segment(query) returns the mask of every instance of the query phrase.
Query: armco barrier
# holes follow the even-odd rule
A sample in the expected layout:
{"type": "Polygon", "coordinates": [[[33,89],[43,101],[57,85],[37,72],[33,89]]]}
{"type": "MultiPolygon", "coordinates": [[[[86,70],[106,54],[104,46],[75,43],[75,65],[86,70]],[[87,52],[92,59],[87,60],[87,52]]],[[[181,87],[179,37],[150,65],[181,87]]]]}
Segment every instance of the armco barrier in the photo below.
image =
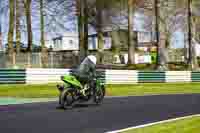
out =
{"type": "MultiPolygon", "coordinates": [[[[60,79],[61,76],[66,75],[71,73],[69,72],[73,71],[69,69],[27,69],[26,72],[27,77],[26,82],[28,84],[39,84],[54,83],[58,83],[63,82],[60,79]]],[[[105,70],[101,70],[97,72],[97,73],[100,79],[101,78],[105,83],[105,70]]]]}
{"type": "Polygon", "coordinates": [[[200,72],[191,72],[191,78],[192,82],[200,82],[200,72]]]}
{"type": "Polygon", "coordinates": [[[0,84],[7,84],[5,83],[10,84],[22,84],[26,83],[26,70],[24,69],[17,69],[19,70],[11,69],[0,69],[0,84]]]}
{"type": "Polygon", "coordinates": [[[165,72],[138,72],[139,74],[138,75],[138,79],[139,83],[148,83],[161,82],[165,82],[165,72]]]}
{"type": "MultiPolygon", "coordinates": [[[[152,71],[146,72],[142,71],[126,70],[98,70],[98,74],[101,79],[107,84],[127,84],[148,83],[160,83],[167,82],[171,83],[176,82],[200,82],[200,72],[182,71],[174,71],[158,72],[152,71]]],[[[10,83],[35,84],[57,83],[63,82],[60,80],[60,76],[67,74],[70,74],[71,70],[69,69],[27,69],[25,70],[21,69],[17,70],[13,69],[0,69],[0,83],[9,84],[10,83]]]]}
{"type": "MultiPolygon", "coordinates": [[[[191,82],[191,72],[189,71],[166,71],[165,75],[166,77],[166,82],[172,83],[173,82],[191,82]]],[[[199,78],[200,80],[200,77],[199,78]]]]}
{"type": "Polygon", "coordinates": [[[106,70],[105,76],[106,84],[136,84],[138,81],[138,73],[137,71],[127,70],[106,70]]]}
{"type": "Polygon", "coordinates": [[[63,75],[68,74],[70,73],[70,69],[26,69],[26,76],[27,74],[26,83],[29,84],[39,84],[54,83],[61,82],[60,77],[63,75]]]}

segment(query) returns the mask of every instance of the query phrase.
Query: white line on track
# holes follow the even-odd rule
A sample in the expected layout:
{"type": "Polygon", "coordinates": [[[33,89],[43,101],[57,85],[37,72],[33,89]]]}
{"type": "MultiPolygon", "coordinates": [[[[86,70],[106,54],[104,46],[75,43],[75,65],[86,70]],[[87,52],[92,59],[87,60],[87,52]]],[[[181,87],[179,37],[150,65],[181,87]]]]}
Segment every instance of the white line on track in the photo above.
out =
{"type": "Polygon", "coordinates": [[[108,133],[119,133],[124,132],[130,130],[141,128],[142,128],[155,125],[160,124],[166,123],[169,122],[173,122],[174,121],[186,119],[196,117],[200,117],[200,114],[196,114],[198,115],[192,115],[184,117],[177,118],[173,119],[166,120],[157,122],[147,124],[136,126],[123,129],[113,131],[105,132],[108,133]]]}

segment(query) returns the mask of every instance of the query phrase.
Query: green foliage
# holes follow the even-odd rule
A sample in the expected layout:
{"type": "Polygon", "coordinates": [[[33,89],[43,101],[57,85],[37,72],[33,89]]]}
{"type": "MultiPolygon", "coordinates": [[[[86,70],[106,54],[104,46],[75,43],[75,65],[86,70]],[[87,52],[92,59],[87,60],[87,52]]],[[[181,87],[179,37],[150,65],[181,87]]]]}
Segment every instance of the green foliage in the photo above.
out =
{"type": "Polygon", "coordinates": [[[170,63],[168,64],[169,70],[178,71],[183,71],[188,69],[188,64],[187,64],[183,62],[178,62],[180,63],[170,63]]]}
{"type": "Polygon", "coordinates": [[[152,52],[150,53],[152,62],[154,65],[157,61],[157,53],[156,52],[152,52]]]}
{"type": "Polygon", "coordinates": [[[156,66],[156,64],[137,64],[133,65],[129,65],[128,64],[127,69],[136,70],[143,70],[144,71],[155,70],[156,66]]]}

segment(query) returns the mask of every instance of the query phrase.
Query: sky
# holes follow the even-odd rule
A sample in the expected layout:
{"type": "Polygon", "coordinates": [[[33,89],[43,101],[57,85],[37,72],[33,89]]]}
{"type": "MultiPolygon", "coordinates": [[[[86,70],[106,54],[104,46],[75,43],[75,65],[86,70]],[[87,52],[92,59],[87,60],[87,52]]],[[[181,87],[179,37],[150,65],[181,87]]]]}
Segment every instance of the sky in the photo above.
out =
{"type": "MultiPolygon", "coordinates": [[[[77,22],[75,18],[74,19],[66,22],[65,24],[66,30],[60,29],[56,29],[58,30],[54,32],[58,34],[45,34],[46,36],[46,40],[50,40],[54,37],[64,34],[66,32],[77,32],[77,22]]],[[[176,31],[173,35],[172,40],[171,38],[172,47],[177,48],[182,48],[184,43],[184,34],[180,31],[176,31]]],[[[1,19],[0,19],[2,22],[3,40],[3,44],[7,43],[7,39],[8,25],[9,19],[8,14],[4,14],[3,16],[2,14],[0,15],[1,19]]],[[[136,30],[143,31],[144,29],[143,27],[145,23],[144,19],[149,19],[144,16],[145,15],[140,14],[136,14],[135,16],[139,19],[134,19],[135,28],[133,29],[136,30]]],[[[33,22],[33,43],[38,45],[39,43],[40,45],[40,38],[39,23],[34,21],[33,22]]],[[[22,33],[22,42],[26,42],[26,34],[24,33],[22,33]]],[[[39,19],[38,17],[37,19],[39,19]]]]}

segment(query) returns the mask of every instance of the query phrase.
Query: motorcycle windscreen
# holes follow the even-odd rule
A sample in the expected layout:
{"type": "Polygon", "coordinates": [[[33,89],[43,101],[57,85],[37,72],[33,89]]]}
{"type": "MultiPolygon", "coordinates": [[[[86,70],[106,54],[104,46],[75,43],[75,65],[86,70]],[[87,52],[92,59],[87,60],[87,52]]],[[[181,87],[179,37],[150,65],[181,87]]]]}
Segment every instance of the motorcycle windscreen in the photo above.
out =
{"type": "Polygon", "coordinates": [[[88,58],[85,58],[78,68],[78,72],[79,74],[88,75],[92,75],[95,70],[96,65],[88,58]]]}

